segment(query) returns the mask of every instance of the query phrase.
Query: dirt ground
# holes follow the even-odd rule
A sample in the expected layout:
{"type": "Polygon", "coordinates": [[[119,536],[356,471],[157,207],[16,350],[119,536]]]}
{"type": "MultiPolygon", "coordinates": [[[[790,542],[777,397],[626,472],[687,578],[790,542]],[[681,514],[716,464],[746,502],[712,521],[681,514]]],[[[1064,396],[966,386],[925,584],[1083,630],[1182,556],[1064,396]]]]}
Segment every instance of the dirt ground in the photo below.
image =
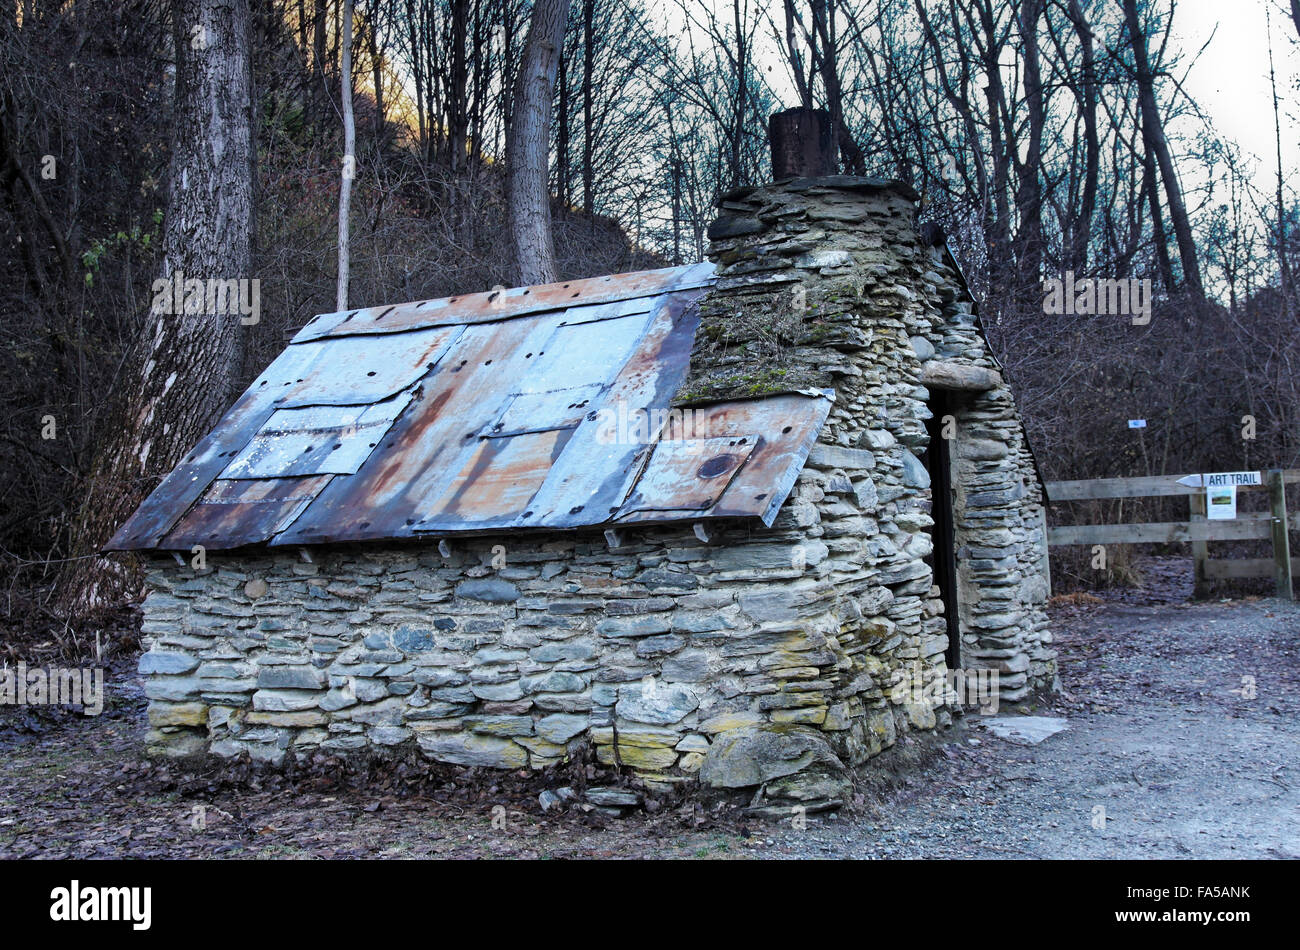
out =
{"type": "MultiPolygon", "coordinates": [[[[573,805],[543,813],[535,778],[446,769],[434,774],[411,765],[346,773],[330,762],[292,776],[229,766],[198,773],[142,758],[144,699],[129,656],[110,672],[109,703],[101,717],[88,718],[64,710],[0,708],[0,857],[375,857],[990,858],[1297,858],[1300,849],[1300,607],[1263,598],[1190,604],[1123,594],[1101,603],[1061,604],[1052,609],[1064,691],[1047,705],[999,714],[1064,717],[1069,728],[1031,746],[993,736],[979,714],[970,714],[931,743],[900,748],[892,761],[913,760],[913,766],[864,785],[855,805],[837,814],[780,820],[749,818],[734,807],[665,800],[617,819],[573,805]]],[[[552,787],[586,779],[579,768],[542,780],[552,787]]]]}

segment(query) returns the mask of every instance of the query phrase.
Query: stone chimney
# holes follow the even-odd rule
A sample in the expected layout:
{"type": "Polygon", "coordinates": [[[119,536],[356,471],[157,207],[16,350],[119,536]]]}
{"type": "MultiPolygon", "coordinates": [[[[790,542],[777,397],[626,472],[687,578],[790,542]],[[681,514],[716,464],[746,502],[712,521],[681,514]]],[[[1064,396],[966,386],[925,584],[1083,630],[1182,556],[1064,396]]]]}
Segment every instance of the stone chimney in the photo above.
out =
{"type": "MultiPolygon", "coordinates": [[[[826,114],[793,109],[771,118],[774,183],[737,188],[721,196],[718,217],[709,228],[709,258],[716,266],[717,282],[702,301],[689,372],[676,400],[682,405],[811,390],[833,390],[835,402],[789,505],[794,523],[817,525],[846,552],[845,584],[874,583],[890,589],[887,615],[908,656],[923,657],[933,670],[943,667],[944,617],[937,615],[929,565],[932,492],[926,454],[936,404],[956,428],[951,445],[952,531],[964,667],[999,669],[1004,700],[1019,700],[1032,687],[1050,684],[1055,671],[1042,603],[1046,596],[1046,547],[1040,479],[1009,388],[977,321],[975,304],[938,227],[917,228],[918,193],[903,182],[837,174],[826,114]]],[[[894,649],[888,640],[870,647],[882,658],[894,649]]],[[[870,618],[879,607],[860,608],[870,618]]]]}
{"type": "MultiPolygon", "coordinates": [[[[720,214],[710,227],[708,258],[717,265],[717,287],[704,301],[689,376],[678,396],[682,404],[813,389],[837,391],[836,417],[855,411],[874,413],[893,402],[896,393],[883,391],[916,374],[918,363],[909,338],[931,335],[943,319],[931,296],[945,280],[932,271],[937,252],[923,241],[916,224],[918,194],[903,182],[834,174],[835,161],[828,114],[814,110],[788,110],[770,118],[775,183],[737,188],[720,197],[720,214]]],[[[911,443],[924,444],[924,428],[919,418],[901,436],[911,443]]],[[[846,437],[852,446],[863,436],[861,420],[846,437]]]]}

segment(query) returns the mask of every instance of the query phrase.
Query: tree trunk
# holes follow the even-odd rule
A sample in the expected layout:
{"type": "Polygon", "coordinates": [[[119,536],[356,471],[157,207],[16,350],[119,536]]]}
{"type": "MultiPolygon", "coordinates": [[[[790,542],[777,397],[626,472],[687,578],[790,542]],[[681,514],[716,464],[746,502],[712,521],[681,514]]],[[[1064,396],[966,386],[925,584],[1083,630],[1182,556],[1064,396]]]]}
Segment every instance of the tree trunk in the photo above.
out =
{"type": "MultiPolygon", "coordinates": [[[[73,530],[72,559],[60,579],[59,604],[73,617],[139,593],[139,570],[133,565],[100,557],[97,552],[151,490],[206,433],[235,398],[243,346],[240,309],[214,314],[214,301],[205,292],[193,312],[166,313],[174,295],[160,292],[161,282],[155,286],[154,309],[143,322],[131,361],[119,423],[99,454],[84,488],[85,499],[73,530]]],[[[176,74],[168,206],[163,241],[162,282],[251,278],[253,211],[253,162],[249,0],[172,0],[176,74]]]]}
{"type": "MultiPolygon", "coordinates": [[[[1015,128],[1004,126],[1003,117],[1006,113],[1006,95],[1000,63],[1005,37],[997,24],[991,0],[980,0],[977,11],[983,43],[977,40],[976,45],[986,78],[985,93],[991,152],[993,160],[992,205],[995,212],[994,220],[986,225],[990,246],[988,267],[991,296],[999,300],[1008,299],[1014,264],[1010,232],[1011,211],[1009,198],[1011,157],[1015,154],[1015,128]]],[[[972,20],[970,27],[974,36],[975,25],[972,20]]]]}
{"type": "Polygon", "coordinates": [[[1271,37],[1271,16],[1269,30],[1269,54],[1270,80],[1275,126],[1275,142],[1277,166],[1276,179],[1275,210],[1277,221],[1276,241],[1279,264],[1282,299],[1284,307],[1289,311],[1292,303],[1293,283],[1287,251],[1286,208],[1284,198],[1284,176],[1279,102],[1277,90],[1276,76],[1271,37]]]}
{"type": "Polygon", "coordinates": [[[467,156],[468,120],[468,75],[466,57],[466,44],[468,40],[468,0],[452,0],[451,6],[450,53],[450,69],[446,102],[449,168],[454,178],[464,170],[467,156]]]}
{"type": "MultiPolygon", "coordinates": [[[[785,20],[785,30],[784,35],[785,51],[799,98],[800,107],[809,111],[814,108],[812,93],[812,76],[805,75],[803,57],[799,41],[799,32],[796,27],[801,21],[795,9],[795,0],[784,0],[783,5],[785,20]]],[[[815,43],[815,38],[809,37],[810,43],[815,43]]]]}
{"type": "Polygon", "coordinates": [[[820,40],[821,56],[816,57],[822,79],[835,136],[846,174],[866,175],[865,160],[861,149],[857,144],[845,122],[843,106],[843,98],[838,65],[838,39],[835,34],[835,10],[833,4],[828,4],[823,0],[812,3],[812,20],[820,40]]]}
{"type": "Polygon", "coordinates": [[[1022,0],[1018,13],[1018,25],[1022,48],[1024,97],[1028,119],[1028,137],[1022,162],[1019,158],[1019,148],[1008,148],[1017,166],[1016,201],[1018,224],[1016,242],[1017,292],[1030,287],[1036,292],[1042,278],[1043,247],[1041,170],[1043,132],[1046,120],[1041,65],[1038,41],[1038,24],[1046,9],[1046,0],[1022,0]]]}
{"type": "Polygon", "coordinates": [[[326,98],[326,78],[325,73],[327,6],[327,0],[314,0],[313,17],[313,70],[315,81],[313,85],[313,97],[316,102],[323,102],[326,98]]]}
{"type": "Polygon", "coordinates": [[[582,78],[583,118],[583,164],[582,168],[583,210],[588,219],[588,227],[592,227],[594,212],[594,151],[593,86],[595,37],[594,24],[594,0],[583,0],[583,67],[582,78]]]}
{"type": "Polygon", "coordinates": [[[556,151],[556,196],[562,208],[570,205],[570,119],[568,65],[567,58],[561,49],[558,71],[557,85],[559,98],[557,114],[556,151]]]}
{"type": "Polygon", "coordinates": [[[471,82],[473,108],[471,113],[469,131],[470,162],[468,167],[471,175],[475,175],[480,168],[483,149],[483,133],[489,76],[494,78],[492,59],[492,42],[484,16],[483,0],[475,0],[473,22],[473,48],[476,52],[473,58],[471,82]]]}
{"type": "Polygon", "coordinates": [[[748,99],[748,41],[744,32],[744,24],[739,0],[733,0],[732,7],[735,50],[734,54],[736,91],[733,104],[732,125],[730,132],[730,180],[732,187],[742,184],[742,148],[748,99]]]}
{"type": "Polygon", "coordinates": [[[368,25],[368,38],[376,105],[374,128],[376,150],[382,149],[385,126],[385,109],[383,91],[382,58],[380,54],[378,38],[378,26],[371,21],[368,25]]]}
{"type": "Polygon", "coordinates": [[[1157,267],[1167,292],[1172,294],[1175,289],[1175,284],[1160,200],[1155,159],[1148,151],[1143,158],[1143,188],[1142,192],[1149,204],[1152,224],[1153,243],[1157,261],[1157,267]]]}
{"type": "Polygon", "coordinates": [[[297,10],[299,41],[299,51],[305,65],[307,57],[307,52],[309,45],[309,33],[308,29],[309,19],[306,12],[305,0],[296,0],[297,4],[297,10]]]}
{"type": "Polygon", "coordinates": [[[1085,127],[1085,166],[1082,199],[1073,224],[1067,261],[1069,268],[1081,273],[1087,264],[1092,222],[1095,211],[1099,177],[1100,145],[1097,121],[1097,82],[1093,35],[1078,0],[1069,0],[1067,15],[1073,24],[1081,46],[1081,81],[1077,93],[1085,127]]]}
{"type": "Polygon", "coordinates": [[[1154,90],[1154,78],[1149,62],[1146,36],[1140,25],[1136,0],[1123,0],[1127,28],[1133,46],[1144,142],[1147,150],[1154,155],[1164,185],[1170,218],[1178,246],[1185,282],[1196,298],[1203,299],[1204,293],[1199,267],[1197,252],[1188,215],[1158,108],[1154,90]]]}
{"type": "Polygon", "coordinates": [[[353,15],[353,0],[344,0],[340,78],[344,137],[344,152],[340,188],[338,226],[338,269],[336,295],[336,310],[341,311],[348,309],[350,266],[350,210],[352,183],[355,176],[355,125],[353,107],[352,61],[353,15]]]}
{"type": "Polygon", "coordinates": [[[516,250],[519,284],[523,286],[554,282],[557,278],[552,236],[548,183],[549,139],[552,100],[560,49],[569,8],[569,0],[536,0],[516,84],[507,148],[509,213],[516,250]]]}
{"type": "Polygon", "coordinates": [[[422,53],[416,24],[417,19],[413,0],[406,0],[406,14],[410,45],[412,53],[412,68],[416,99],[416,111],[418,126],[420,153],[423,154],[426,146],[426,132],[424,98],[423,93],[424,85],[422,63],[422,53]]]}

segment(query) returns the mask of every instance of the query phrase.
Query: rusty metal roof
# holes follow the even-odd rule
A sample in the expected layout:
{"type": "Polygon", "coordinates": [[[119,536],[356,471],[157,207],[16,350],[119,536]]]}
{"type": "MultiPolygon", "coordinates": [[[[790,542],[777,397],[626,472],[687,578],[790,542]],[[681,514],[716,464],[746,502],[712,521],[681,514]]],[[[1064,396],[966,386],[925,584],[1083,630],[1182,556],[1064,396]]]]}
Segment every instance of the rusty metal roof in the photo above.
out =
{"type": "Polygon", "coordinates": [[[183,462],[165,478],[109,543],[107,550],[210,548],[399,539],[532,528],[559,529],[722,517],[759,517],[769,526],[787,496],[828,414],[832,393],[786,394],[687,409],[669,409],[686,373],[699,316],[697,302],[713,283],[713,265],[703,264],[320,315],[305,326],[183,462]]]}

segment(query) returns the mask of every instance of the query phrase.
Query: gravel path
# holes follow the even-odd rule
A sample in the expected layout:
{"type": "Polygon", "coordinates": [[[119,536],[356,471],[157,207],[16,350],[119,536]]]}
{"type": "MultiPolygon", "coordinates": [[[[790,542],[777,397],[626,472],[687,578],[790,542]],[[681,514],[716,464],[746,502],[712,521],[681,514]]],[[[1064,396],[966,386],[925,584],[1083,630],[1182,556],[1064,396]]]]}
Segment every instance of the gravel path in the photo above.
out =
{"type": "Polygon", "coordinates": [[[1152,607],[1112,605],[1056,612],[1064,694],[1056,703],[1032,713],[1066,717],[1068,729],[1031,746],[993,737],[975,716],[969,716],[942,750],[943,757],[863,816],[825,822],[801,832],[782,829],[776,842],[796,854],[855,857],[1230,858],[1300,858],[1300,606],[1262,600],[1152,607]]]}
{"type": "Polygon", "coordinates": [[[144,703],[129,671],[119,671],[114,704],[98,719],[0,709],[0,857],[276,857],[481,857],[1040,857],[1061,858],[1300,857],[1300,607],[1264,599],[1200,604],[1108,604],[1054,609],[1064,691],[1055,701],[1027,713],[1066,718],[1069,728],[1031,746],[998,738],[973,714],[932,743],[921,763],[839,815],[773,822],[672,803],[619,820],[576,811],[541,813],[533,787],[523,780],[451,777],[417,788],[399,774],[353,788],[315,775],[291,780],[252,774],[234,780],[176,772],[139,756],[144,703]]]}

